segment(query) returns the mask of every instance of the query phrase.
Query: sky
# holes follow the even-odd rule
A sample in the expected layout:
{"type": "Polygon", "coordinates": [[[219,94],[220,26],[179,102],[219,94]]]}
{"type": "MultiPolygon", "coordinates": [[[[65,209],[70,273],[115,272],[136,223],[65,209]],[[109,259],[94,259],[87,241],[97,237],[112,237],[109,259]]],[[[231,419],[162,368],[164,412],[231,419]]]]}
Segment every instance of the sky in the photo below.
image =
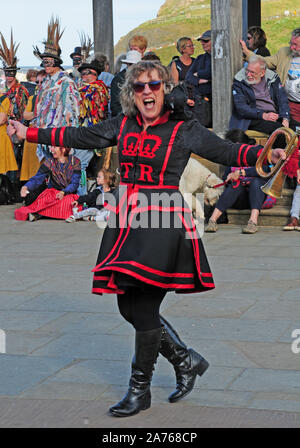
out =
{"type": "MultiPolygon", "coordinates": [[[[17,54],[19,67],[26,66],[38,66],[39,62],[32,52],[33,45],[37,45],[42,52],[44,49],[42,42],[47,36],[47,26],[52,14],[59,17],[61,21],[61,25],[65,30],[60,42],[62,51],[62,58],[64,62],[63,66],[70,65],[72,62],[69,56],[74,50],[75,46],[80,46],[79,32],[85,32],[93,39],[93,33],[92,0],[12,0],[12,2],[6,1],[1,1],[0,13],[0,30],[7,42],[10,42],[10,30],[13,30],[14,41],[20,44],[17,54]]],[[[152,0],[148,1],[138,0],[113,0],[114,42],[117,43],[120,37],[124,36],[132,29],[146,21],[155,18],[160,7],[164,2],[164,0],[152,0]]]]}

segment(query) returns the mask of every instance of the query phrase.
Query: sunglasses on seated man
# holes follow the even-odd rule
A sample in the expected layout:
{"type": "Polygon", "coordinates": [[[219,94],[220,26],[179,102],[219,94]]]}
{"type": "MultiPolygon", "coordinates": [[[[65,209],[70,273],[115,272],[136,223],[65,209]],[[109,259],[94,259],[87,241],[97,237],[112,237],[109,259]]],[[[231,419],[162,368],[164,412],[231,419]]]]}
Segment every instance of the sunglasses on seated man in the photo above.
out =
{"type": "Polygon", "coordinates": [[[157,91],[160,89],[162,82],[161,80],[156,80],[158,81],[152,81],[144,83],[142,82],[137,82],[133,84],[133,88],[134,92],[138,93],[142,93],[144,90],[147,84],[151,91],[157,91]]]}

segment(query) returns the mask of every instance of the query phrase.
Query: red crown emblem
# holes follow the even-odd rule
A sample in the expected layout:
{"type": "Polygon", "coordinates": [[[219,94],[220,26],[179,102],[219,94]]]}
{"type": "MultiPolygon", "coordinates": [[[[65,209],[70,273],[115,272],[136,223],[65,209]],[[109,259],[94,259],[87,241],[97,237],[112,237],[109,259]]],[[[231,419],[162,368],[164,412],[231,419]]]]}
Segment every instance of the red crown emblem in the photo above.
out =
{"type": "Polygon", "coordinates": [[[154,135],[146,135],[144,139],[140,140],[140,134],[136,133],[128,133],[124,138],[122,154],[129,156],[136,156],[137,154],[142,157],[149,158],[151,159],[155,157],[157,149],[159,148],[162,142],[161,137],[154,135]]]}

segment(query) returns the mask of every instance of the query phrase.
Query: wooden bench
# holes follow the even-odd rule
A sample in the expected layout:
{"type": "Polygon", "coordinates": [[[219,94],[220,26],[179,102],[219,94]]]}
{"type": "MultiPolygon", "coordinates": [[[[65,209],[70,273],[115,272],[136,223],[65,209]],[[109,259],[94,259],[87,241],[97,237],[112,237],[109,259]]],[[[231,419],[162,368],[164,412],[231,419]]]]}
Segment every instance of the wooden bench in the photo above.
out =
{"type": "Polygon", "coordinates": [[[255,130],[248,130],[244,133],[250,138],[252,138],[256,140],[256,144],[261,145],[265,145],[269,137],[269,135],[255,130]]]}

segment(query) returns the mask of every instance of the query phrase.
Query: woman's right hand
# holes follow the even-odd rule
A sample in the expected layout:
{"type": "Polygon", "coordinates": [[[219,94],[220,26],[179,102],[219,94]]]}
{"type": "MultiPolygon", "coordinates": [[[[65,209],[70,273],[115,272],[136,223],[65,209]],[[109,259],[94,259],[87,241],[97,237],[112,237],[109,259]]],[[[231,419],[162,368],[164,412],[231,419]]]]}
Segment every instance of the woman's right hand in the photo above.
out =
{"type": "Polygon", "coordinates": [[[240,42],[241,50],[242,48],[243,53],[247,56],[251,53],[246,44],[244,40],[241,39],[239,42],[240,42]]]}
{"type": "Polygon", "coordinates": [[[7,132],[10,137],[15,134],[16,134],[20,141],[26,139],[26,136],[28,127],[24,126],[23,124],[19,122],[14,120],[10,120],[9,124],[7,127],[7,132]]]}
{"type": "Polygon", "coordinates": [[[23,198],[27,196],[28,193],[29,195],[29,191],[27,187],[25,186],[24,185],[21,189],[20,194],[22,198],[23,196],[23,198]]]}

